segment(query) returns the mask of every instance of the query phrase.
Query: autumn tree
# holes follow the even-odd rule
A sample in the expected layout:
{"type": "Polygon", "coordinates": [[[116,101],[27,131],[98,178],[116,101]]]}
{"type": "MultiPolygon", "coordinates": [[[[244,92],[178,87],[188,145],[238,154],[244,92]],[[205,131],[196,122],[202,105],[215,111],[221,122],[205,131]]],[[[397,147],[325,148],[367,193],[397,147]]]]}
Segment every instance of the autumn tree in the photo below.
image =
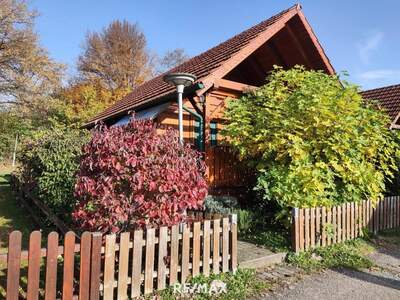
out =
{"type": "Polygon", "coordinates": [[[91,32],[87,34],[83,47],[83,51],[78,60],[78,69],[82,78],[90,81],[97,78],[106,88],[111,89],[129,87],[133,88],[151,77],[152,73],[152,59],[147,49],[147,45],[145,36],[137,24],[132,24],[126,21],[115,20],[100,32],[91,32]]]}
{"type": "Polygon", "coordinates": [[[39,44],[38,37],[33,29],[36,13],[29,10],[25,1],[21,0],[0,0],[0,106],[18,105],[29,109],[33,109],[37,106],[39,106],[38,110],[46,111],[49,106],[45,103],[51,100],[50,95],[59,85],[62,73],[63,66],[54,62],[49,58],[48,54],[39,44]]]}
{"type": "Polygon", "coordinates": [[[53,96],[54,92],[59,88],[63,70],[63,66],[54,62],[49,56],[45,49],[40,46],[38,37],[34,30],[34,25],[36,13],[28,9],[27,3],[23,0],[0,0],[0,159],[10,158],[16,136],[25,135],[48,122],[50,116],[56,111],[57,101],[53,96]]]}
{"type": "Polygon", "coordinates": [[[71,82],[67,87],[63,88],[58,96],[62,106],[63,106],[62,111],[63,110],[68,123],[85,123],[111,105],[122,98],[132,90],[128,87],[122,87],[111,90],[104,88],[99,80],[94,80],[90,81],[79,81],[71,82]]]}

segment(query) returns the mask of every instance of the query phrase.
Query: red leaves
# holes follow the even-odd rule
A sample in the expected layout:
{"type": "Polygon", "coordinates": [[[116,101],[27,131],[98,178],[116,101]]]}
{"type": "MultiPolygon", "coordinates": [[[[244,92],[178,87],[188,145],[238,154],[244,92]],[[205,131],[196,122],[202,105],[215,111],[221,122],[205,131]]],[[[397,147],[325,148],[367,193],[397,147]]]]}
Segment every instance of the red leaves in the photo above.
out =
{"type": "Polygon", "coordinates": [[[183,220],[186,209],[200,208],[207,193],[207,185],[203,175],[205,168],[200,153],[194,150],[188,145],[181,146],[174,131],[169,128],[164,135],[158,135],[152,121],[146,120],[132,120],[129,124],[123,127],[111,127],[99,126],[93,133],[92,140],[85,146],[75,189],[75,194],[80,201],[73,214],[74,221],[84,230],[98,230],[104,232],[117,232],[133,226],[146,226],[169,225],[175,224],[183,220]]]}

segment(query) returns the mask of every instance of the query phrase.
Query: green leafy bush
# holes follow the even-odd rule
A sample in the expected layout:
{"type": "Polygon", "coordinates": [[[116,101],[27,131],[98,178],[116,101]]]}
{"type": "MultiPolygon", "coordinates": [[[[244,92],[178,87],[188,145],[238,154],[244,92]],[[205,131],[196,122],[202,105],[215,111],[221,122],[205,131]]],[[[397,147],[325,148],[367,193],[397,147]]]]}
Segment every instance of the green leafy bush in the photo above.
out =
{"type": "Polygon", "coordinates": [[[19,159],[20,167],[18,171],[18,175],[23,185],[30,190],[31,194],[37,197],[47,205],[57,214],[61,216],[66,220],[69,220],[71,211],[75,204],[74,195],[75,175],[79,167],[79,159],[82,147],[88,140],[89,132],[85,130],[81,130],[68,127],[54,125],[51,129],[47,129],[36,132],[34,136],[24,142],[20,151],[19,159]]]}
{"type": "Polygon", "coordinates": [[[368,198],[375,201],[381,197],[385,187],[385,178],[391,178],[396,168],[396,158],[399,154],[397,143],[388,127],[389,119],[387,115],[376,108],[376,104],[364,101],[358,92],[358,88],[345,82],[341,84],[338,77],[314,71],[306,71],[300,66],[287,71],[276,68],[267,79],[268,83],[236,100],[228,101],[226,116],[228,122],[223,131],[230,144],[239,151],[242,158],[248,159],[250,165],[256,168],[258,174],[257,187],[266,201],[277,202],[282,209],[279,217],[286,218],[291,207],[301,207],[328,206],[345,202],[358,201],[368,198]]]}

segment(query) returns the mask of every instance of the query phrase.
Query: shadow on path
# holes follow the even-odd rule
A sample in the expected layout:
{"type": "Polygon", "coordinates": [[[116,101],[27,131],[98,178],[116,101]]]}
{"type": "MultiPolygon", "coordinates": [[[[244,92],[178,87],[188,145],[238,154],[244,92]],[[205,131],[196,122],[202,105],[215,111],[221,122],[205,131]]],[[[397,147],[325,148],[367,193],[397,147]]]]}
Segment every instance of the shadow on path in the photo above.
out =
{"type": "Polygon", "coordinates": [[[334,271],[349,277],[353,278],[378,285],[388,287],[393,289],[400,290],[400,279],[390,278],[384,276],[373,274],[368,272],[346,269],[336,269],[332,271],[334,271]]]}

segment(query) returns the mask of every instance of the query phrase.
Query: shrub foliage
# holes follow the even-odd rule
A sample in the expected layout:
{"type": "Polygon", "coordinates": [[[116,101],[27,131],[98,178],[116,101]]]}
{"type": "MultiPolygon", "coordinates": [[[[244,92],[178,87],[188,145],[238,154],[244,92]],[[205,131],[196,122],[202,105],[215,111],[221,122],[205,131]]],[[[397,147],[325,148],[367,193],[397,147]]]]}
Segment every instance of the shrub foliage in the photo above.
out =
{"type": "Polygon", "coordinates": [[[37,196],[57,214],[65,220],[71,220],[70,215],[75,205],[75,201],[73,197],[76,173],[79,167],[79,158],[81,154],[82,147],[88,140],[88,132],[85,130],[81,130],[68,127],[54,125],[51,129],[46,129],[38,131],[31,137],[23,143],[20,153],[19,159],[20,167],[18,172],[22,184],[31,191],[33,195],[37,196]]]}
{"type": "Polygon", "coordinates": [[[267,84],[245,95],[239,99],[228,101],[226,116],[229,122],[224,131],[229,141],[258,171],[257,187],[268,201],[276,201],[285,209],[292,207],[311,207],[321,205],[327,206],[348,201],[357,201],[368,198],[375,200],[382,196],[385,186],[385,177],[391,177],[396,168],[395,159],[399,152],[392,133],[388,128],[389,120],[386,114],[376,108],[376,103],[366,103],[359,94],[357,87],[344,82],[340,83],[339,78],[314,71],[306,71],[300,66],[287,71],[277,67],[267,79],[267,84]]]}
{"type": "Polygon", "coordinates": [[[181,146],[174,130],[168,129],[165,134],[157,134],[157,129],[151,120],[136,120],[132,119],[128,125],[120,127],[108,127],[101,125],[93,133],[91,141],[84,147],[84,152],[81,162],[75,192],[80,202],[73,215],[75,221],[83,229],[117,232],[132,226],[172,225],[183,220],[187,209],[197,209],[201,207],[207,194],[207,185],[203,175],[205,167],[199,152],[193,149],[187,144],[181,146]]]}

